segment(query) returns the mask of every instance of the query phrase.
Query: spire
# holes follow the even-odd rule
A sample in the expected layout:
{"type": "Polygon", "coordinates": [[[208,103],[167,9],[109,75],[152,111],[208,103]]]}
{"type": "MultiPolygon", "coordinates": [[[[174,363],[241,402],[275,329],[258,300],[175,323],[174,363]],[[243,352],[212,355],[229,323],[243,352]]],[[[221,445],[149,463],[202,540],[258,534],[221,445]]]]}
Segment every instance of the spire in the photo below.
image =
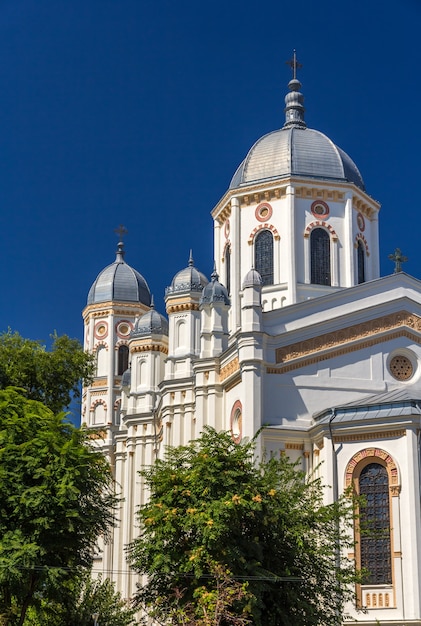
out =
{"type": "Polygon", "coordinates": [[[189,267],[193,267],[194,265],[194,261],[192,255],[192,249],[190,249],[190,252],[188,264],[189,267]]]}
{"type": "Polygon", "coordinates": [[[214,282],[219,280],[219,276],[216,269],[216,263],[214,260],[214,266],[213,271],[211,275],[211,281],[214,282]]]}
{"type": "Polygon", "coordinates": [[[297,78],[297,69],[299,69],[303,66],[297,61],[296,52],[294,49],[293,58],[286,62],[292,69],[293,78],[288,85],[290,92],[286,95],[285,100],[286,107],[285,110],[285,121],[284,128],[298,127],[299,128],[306,128],[306,124],[304,120],[304,95],[299,91],[301,87],[301,83],[297,78]]]}
{"type": "Polygon", "coordinates": [[[154,299],[154,295],[152,293],[151,298],[150,309],[155,309],[154,299]]]}
{"type": "Polygon", "coordinates": [[[120,224],[118,228],[113,231],[118,235],[119,239],[119,240],[116,253],[116,262],[124,262],[124,258],[125,254],[124,247],[123,238],[128,232],[128,231],[124,226],[120,224]]]}

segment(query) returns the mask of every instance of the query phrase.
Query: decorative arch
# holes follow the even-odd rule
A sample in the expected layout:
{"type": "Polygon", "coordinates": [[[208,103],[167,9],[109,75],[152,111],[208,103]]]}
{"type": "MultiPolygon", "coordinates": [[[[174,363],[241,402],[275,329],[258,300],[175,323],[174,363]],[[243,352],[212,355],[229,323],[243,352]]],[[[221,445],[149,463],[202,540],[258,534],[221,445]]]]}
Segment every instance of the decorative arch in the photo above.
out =
{"type": "Polygon", "coordinates": [[[242,404],[240,400],[237,400],[234,404],[231,411],[230,420],[230,425],[231,435],[234,442],[238,444],[242,438],[242,404]]]}
{"type": "Polygon", "coordinates": [[[106,402],[102,399],[97,399],[92,402],[90,410],[92,414],[92,421],[93,425],[103,424],[106,423],[107,409],[106,402]]]}
{"type": "Polygon", "coordinates": [[[379,448],[367,448],[356,453],[348,463],[345,472],[345,487],[347,488],[351,486],[356,472],[360,471],[364,466],[373,461],[373,459],[380,459],[385,465],[388,471],[391,488],[393,487],[398,488],[400,485],[400,479],[397,465],[390,454],[379,448]]]}
{"type": "Polygon", "coordinates": [[[280,236],[278,231],[277,230],[272,224],[266,223],[265,224],[261,224],[255,227],[249,236],[248,243],[250,245],[252,245],[254,241],[256,234],[260,232],[262,229],[269,230],[272,232],[275,241],[276,241],[280,240],[280,236]]]}
{"type": "Polygon", "coordinates": [[[355,238],[355,240],[354,247],[357,248],[359,243],[361,242],[361,243],[364,247],[367,257],[370,256],[369,248],[368,245],[367,241],[365,237],[362,233],[358,233],[355,238]]]}
{"type": "Polygon", "coordinates": [[[321,221],[317,220],[310,223],[306,228],[304,233],[304,237],[306,238],[310,237],[311,231],[316,228],[322,228],[326,229],[329,233],[331,237],[332,241],[338,241],[338,236],[336,232],[331,225],[325,222],[326,221],[321,221]]]}

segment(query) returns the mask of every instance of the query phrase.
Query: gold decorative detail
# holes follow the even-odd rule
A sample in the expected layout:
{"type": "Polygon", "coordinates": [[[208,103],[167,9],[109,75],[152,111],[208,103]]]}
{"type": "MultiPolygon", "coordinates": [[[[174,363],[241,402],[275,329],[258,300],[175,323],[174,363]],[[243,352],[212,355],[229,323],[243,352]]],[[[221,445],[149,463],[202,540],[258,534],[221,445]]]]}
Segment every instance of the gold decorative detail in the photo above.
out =
{"type": "Polygon", "coordinates": [[[198,311],[199,309],[199,304],[194,302],[184,302],[186,303],[176,304],[172,304],[167,306],[166,309],[167,314],[178,313],[176,312],[187,311],[198,311]]]}
{"type": "Polygon", "coordinates": [[[354,455],[347,465],[345,475],[345,486],[348,487],[352,484],[352,480],[355,469],[358,463],[372,457],[381,459],[385,462],[390,479],[391,486],[398,486],[398,469],[392,457],[385,451],[379,448],[367,448],[360,451],[354,455]]]}
{"type": "Polygon", "coordinates": [[[285,449],[292,450],[300,450],[300,451],[304,449],[304,444],[298,443],[289,443],[289,442],[285,444],[285,449]]]}
{"type": "Polygon", "coordinates": [[[371,432],[354,434],[344,435],[337,435],[332,438],[334,443],[363,441],[380,439],[399,438],[407,435],[405,430],[389,430],[391,431],[371,432]]]}
{"type": "Polygon", "coordinates": [[[399,485],[393,485],[389,487],[390,493],[391,496],[394,497],[399,496],[401,491],[401,486],[399,485]]]}
{"type": "Polygon", "coordinates": [[[305,458],[309,458],[310,454],[309,451],[304,451],[303,453],[303,457],[305,458]]]}
{"type": "Polygon", "coordinates": [[[413,366],[409,358],[403,355],[397,355],[392,358],[390,362],[389,367],[390,372],[395,379],[404,381],[408,380],[412,377],[414,370],[413,366]]]}
{"type": "Polygon", "coordinates": [[[223,367],[221,368],[220,373],[220,377],[219,375],[220,382],[222,382],[236,372],[238,372],[240,368],[239,361],[238,357],[236,357],[233,359],[223,367]]]}
{"type": "Polygon", "coordinates": [[[107,377],[100,377],[102,378],[98,378],[92,382],[90,386],[95,388],[96,387],[103,387],[107,386],[107,377]]]}
{"type": "Polygon", "coordinates": [[[276,242],[280,240],[280,236],[278,231],[277,230],[273,225],[268,223],[257,225],[249,235],[248,244],[251,245],[256,235],[256,234],[262,230],[267,230],[271,231],[276,242]]]}
{"type": "Polygon", "coordinates": [[[168,347],[164,345],[160,344],[143,344],[141,345],[135,345],[131,347],[131,352],[134,353],[151,351],[156,352],[160,352],[164,354],[168,354],[168,347]]]}
{"type": "Polygon", "coordinates": [[[320,451],[319,449],[315,449],[314,452],[314,456],[317,457],[320,455],[320,451]]]}
{"type": "MultiPolygon", "coordinates": [[[[338,331],[320,335],[316,337],[283,347],[276,350],[276,363],[287,363],[313,354],[317,354],[316,362],[345,352],[333,352],[335,348],[349,343],[369,339],[363,344],[348,347],[346,352],[370,346],[377,342],[383,341],[384,337],[378,335],[397,329],[402,329],[392,337],[405,335],[414,340],[419,344],[421,340],[420,334],[421,330],[421,318],[414,314],[404,311],[400,312],[344,328],[338,331]],[[330,350],[330,355],[319,355],[322,350],[330,350]]],[[[286,370],[279,368],[267,368],[268,373],[281,373],[286,370]]],[[[307,360],[305,364],[312,362],[307,360]]],[[[392,338],[389,334],[388,339],[392,338]]]]}
{"type": "Polygon", "coordinates": [[[356,235],[354,247],[356,250],[358,247],[358,242],[361,241],[365,249],[365,251],[368,258],[370,255],[370,254],[367,241],[365,237],[362,233],[359,233],[356,235]]]}

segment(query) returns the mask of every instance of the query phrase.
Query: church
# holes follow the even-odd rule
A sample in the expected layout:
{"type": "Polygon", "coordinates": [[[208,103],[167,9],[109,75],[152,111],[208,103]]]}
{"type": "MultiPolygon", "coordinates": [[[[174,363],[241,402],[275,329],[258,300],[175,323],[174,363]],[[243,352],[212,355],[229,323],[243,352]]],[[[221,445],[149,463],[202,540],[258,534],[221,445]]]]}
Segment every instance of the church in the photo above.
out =
{"type": "Polygon", "coordinates": [[[420,507],[421,359],[421,282],[402,272],[400,250],[395,251],[395,274],[380,278],[378,225],[380,205],[369,195],[359,169],[352,159],[323,133],[306,127],[303,98],[294,56],[293,75],[285,100],[285,121],[282,127],[258,139],[233,175],[230,186],[211,212],[214,225],[214,272],[208,278],[195,265],[193,255],[170,280],[165,294],[166,316],[156,310],[146,279],[127,263],[121,236],[115,260],[100,272],[90,288],[84,314],[84,348],[96,355],[96,377],[83,394],[82,422],[103,432],[101,447],[112,463],[116,484],[124,498],[112,542],[101,547],[93,567],[115,581],[124,598],[133,596],[137,579],[126,563],[125,547],[136,535],[135,510],[148,498],[138,471],[162,456],[166,446],[176,446],[198,437],[205,425],[230,432],[237,443],[261,430],[257,446],[260,454],[287,455],[309,472],[318,471],[333,500],[350,485],[367,498],[363,515],[378,531],[373,537],[361,536],[355,527],[356,549],[347,556],[369,571],[368,579],[356,589],[357,607],[349,607],[350,623],[401,625],[421,624],[421,511],[420,507]]]}

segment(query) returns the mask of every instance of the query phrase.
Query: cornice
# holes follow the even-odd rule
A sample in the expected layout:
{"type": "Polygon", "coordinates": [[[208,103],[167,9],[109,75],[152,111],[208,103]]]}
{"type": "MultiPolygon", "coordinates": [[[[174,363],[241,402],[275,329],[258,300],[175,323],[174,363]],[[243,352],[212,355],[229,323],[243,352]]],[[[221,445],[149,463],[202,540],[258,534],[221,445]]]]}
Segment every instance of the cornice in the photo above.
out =
{"type": "Polygon", "coordinates": [[[211,212],[212,217],[222,225],[231,213],[231,201],[233,197],[237,198],[241,206],[247,206],[251,204],[278,199],[286,196],[287,187],[290,185],[294,186],[295,195],[300,198],[317,199],[333,202],[339,202],[344,201],[347,192],[352,192],[353,207],[371,219],[380,209],[380,204],[366,193],[351,183],[342,182],[336,182],[325,180],[320,181],[297,177],[287,177],[264,183],[251,184],[243,187],[228,190],[211,212]]]}
{"type": "Polygon", "coordinates": [[[224,381],[234,374],[240,371],[239,358],[235,357],[221,368],[219,378],[220,382],[224,381]]]}
{"type": "Polygon", "coordinates": [[[198,302],[189,301],[191,302],[181,301],[177,303],[172,303],[167,305],[166,310],[167,314],[177,313],[187,311],[199,311],[200,306],[198,302]]]}
{"type": "Polygon", "coordinates": [[[146,312],[151,309],[142,303],[128,303],[108,301],[105,302],[87,305],[82,312],[83,319],[87,322],[92,316],[93,318],[104,317],[110,315],[135,316],[146,312]]]}
{"type": "Polygon", "coordinates": [[[162,344],[156,343],[146,343],[138,345],[130,345],[130,353],[136,353],[152,351],[153,352],[160,352],[164,354],[168,354],[168,346],[162,344]]]}
{"type": "Polygon", "coordinates": [[[327,333],[276,349],[276,363],[284,364],[277,367],[267,367],[267,373],[284,373],[291,370],[367,347],[370,347],[384,341],[386,335],[388,340],[404,336],[421,345],[421,317],[406,311],[402,311],[384,316],[338,330],[334,332],[327,333]]]}

